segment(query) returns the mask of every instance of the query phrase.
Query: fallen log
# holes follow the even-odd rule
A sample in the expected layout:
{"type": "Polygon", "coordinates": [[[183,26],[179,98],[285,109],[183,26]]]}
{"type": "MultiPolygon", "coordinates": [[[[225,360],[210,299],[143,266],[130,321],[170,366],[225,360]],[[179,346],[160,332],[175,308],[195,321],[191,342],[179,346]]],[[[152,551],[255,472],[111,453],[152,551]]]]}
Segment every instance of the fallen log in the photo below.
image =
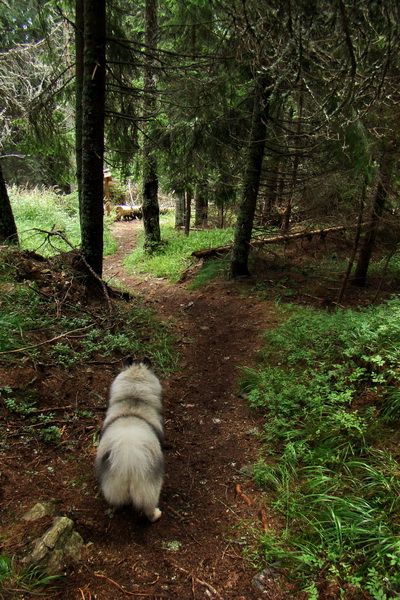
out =
{"type": "MultiPolygon", "coordinates": [[[[189,231],[204,231],[208,229],[201,227],[200,227],[191,227],[190,226],[189,231]]],[[[180,230],[185,230],[185,226],[179,226],[175,228],[177,229],[180,230]]]]}
{"type": "MultiPolygon", "coordinates": [[[[327,234],[355,228],[359,225],[355,224],[351,225],[338,226],[313,230],[305,230],[289,234],[282,234],[263,239],[254,240],[250,242],[250,247],[258,247],[269,244],[277,244],[283,242],[291,241],[303,238],[310,239],[315,236],[320,236],[323,240],[327,234]]],[[[192,256],[199,258],[208,258],[227,253],[232,249],[232,244],[200,250],[192,252],[192,256]]],[[[365,227],[369,223],[363,223],[361,227],[365,227]]]]}

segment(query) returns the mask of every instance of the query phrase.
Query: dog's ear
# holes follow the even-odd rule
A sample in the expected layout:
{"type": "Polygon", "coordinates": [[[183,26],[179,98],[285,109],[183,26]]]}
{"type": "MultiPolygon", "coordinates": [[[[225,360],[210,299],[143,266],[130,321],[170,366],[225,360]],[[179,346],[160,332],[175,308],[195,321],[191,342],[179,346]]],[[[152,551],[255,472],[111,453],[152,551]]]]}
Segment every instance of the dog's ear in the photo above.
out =
{"type": "Polygon", "coordinates": [[[146,357],[141,360],[136,360],[131,357],[129,357],[125,359],[124,364],[124,368],[128,368],[135,364],[137,365],[142,364],[149,369],[153,368],[152,367],[152,363],[150,359],[146,357]]]}
{"type": "Polygon", "coordinates": [[[128,368],[131,367],[134,363],[135,362],[133,358],[131,357],[127,357],[124,362],[124,368],[128,368]]]}

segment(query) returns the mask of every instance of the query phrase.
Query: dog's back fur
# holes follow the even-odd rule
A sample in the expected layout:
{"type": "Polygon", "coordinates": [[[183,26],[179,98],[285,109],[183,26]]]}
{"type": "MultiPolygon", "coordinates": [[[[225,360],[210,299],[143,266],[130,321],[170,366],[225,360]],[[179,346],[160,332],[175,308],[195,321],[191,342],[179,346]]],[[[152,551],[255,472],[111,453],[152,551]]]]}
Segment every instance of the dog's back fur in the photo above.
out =
{"type": "Polygon", "coordinates": [[[156,521],[161,515],[158,505],[163,480],[164,464],[162,448],[164,436],[161,398],[162,394],[161,384],[152,370],[150,361],[146,359],[140,362],[128,361],[124,370],[119,374],[111,385],[109,405],[104,422],[96,458],[96,470],[103,494],[108,503],[114,506],[133,505],[136,510],[143,511],[150,521],[156,521]]]}

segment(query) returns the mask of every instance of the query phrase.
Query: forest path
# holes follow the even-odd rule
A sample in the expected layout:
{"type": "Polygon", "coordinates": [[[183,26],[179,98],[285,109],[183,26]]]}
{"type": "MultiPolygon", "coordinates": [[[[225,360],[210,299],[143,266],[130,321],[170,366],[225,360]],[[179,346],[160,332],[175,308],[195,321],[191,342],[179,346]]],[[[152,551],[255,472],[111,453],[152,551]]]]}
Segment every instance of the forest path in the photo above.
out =
{"type": "MultiPolygon", "coordinates": [[[[128,291],[141,294],[161,320],[168,322],[175,332],[179,357],[179,370],[163,382],[166,423],[166,478],[160,505],[164,514],[159,522],[151,526],[131,522],[126,525],[127,513],[114,519],[102,552],[104,559],[108,552],[122,554],[130,548],[131,558],[140,580],[155,583],[139,590],[145,596],[184,600],[210,598],[244,600],[267,598],[283,598],[285,593],[271,573],[263,591],[257,590],[252,581],[256,573],[243,557],[243,548],[247,545],[250,551],[254,541],[251,527],[260,532],[266,527],[275,525],[261,521],[262,495],[247,474],[260,449],[260,443],[256,434],[262,430],[262,421],[238,394],[237,381],[242,366],[254,363],[256,351],[261,348],[261,333],[275,321],[273,305],[243,293],[245,284],[236,282],[218,282],[196,291],[189,291],[184,284],[172,284],[166,280],[127,274],[122,260],[135,246],[139,222],[116,222],[112,230],[119,245],[117,253],[105,260],[103,277],[120,281],[128,291]]],[[[128,575],[125,558],[112,578],[123,584],[128,575]]],[[[114,586],[112,598],[120,598],[114,586]]]]}

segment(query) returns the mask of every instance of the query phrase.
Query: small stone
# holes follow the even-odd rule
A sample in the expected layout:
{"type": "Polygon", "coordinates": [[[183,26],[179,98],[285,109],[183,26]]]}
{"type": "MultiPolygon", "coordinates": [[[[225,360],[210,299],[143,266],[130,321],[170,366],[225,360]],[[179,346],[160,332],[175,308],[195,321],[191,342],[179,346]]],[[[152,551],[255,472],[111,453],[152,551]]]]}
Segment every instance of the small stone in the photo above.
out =
{"type": "Polygon", "coordinates": [[[65,554],[73,559],[77,561],[81,559],[83,546],[84,544],[83,540],[79,533],[74,530],[71,535],[67,541],[64,548],[65,550],[65,554]]]}
{"type": "Polygon", "coordinates": [[[271,566],[266,568],[262,571],[253,577],[252,582],[253,587],[258,590],[262,592],[268,589],[273,581],[279,578],[280,574],[274,567],[271,566]]]}
{"type": "Polygon", "coordinates": [[[54,516],[56,511],[55,503],[50,502],[41,502],[34,505],[28,512],[23,515],[22,519],[28,521],[33,521],[38,520],[46,516],[54,516]]]}
{"type": "Polygon", "coordinates": [[[53,551],[49,554],[46,567],[46,572],[49,574],[55,574],[59,573],[64,570],[65,566],[65,559],[64,552],[60,549],[53,549],[53,551]]]}
{"type": "Polygon", "coordinates": [[[250,475],[253,473],[254,469],[253,465],[251,464],[245,464],[239,469],[241,473],[248,475],[250,475]]]}
{"type": "Polygon", "coordinates": [[[53,521],[53,525],[42,537],[43,543],[50,549],[54,548],[60,540],[62,543],[62,538],[66,538],[72,531],[74,524],[72,520],[66,517],[55,517],[53,521]]]}
{"type": "Polygon", "coordinates": [[[48,547],[45,545],[41,539],[35,541],[35,546],[31,553],[22,559],[22,562],[28,564],[37,564],[42,562],[45,558],[49,551],[48,547]]]}

